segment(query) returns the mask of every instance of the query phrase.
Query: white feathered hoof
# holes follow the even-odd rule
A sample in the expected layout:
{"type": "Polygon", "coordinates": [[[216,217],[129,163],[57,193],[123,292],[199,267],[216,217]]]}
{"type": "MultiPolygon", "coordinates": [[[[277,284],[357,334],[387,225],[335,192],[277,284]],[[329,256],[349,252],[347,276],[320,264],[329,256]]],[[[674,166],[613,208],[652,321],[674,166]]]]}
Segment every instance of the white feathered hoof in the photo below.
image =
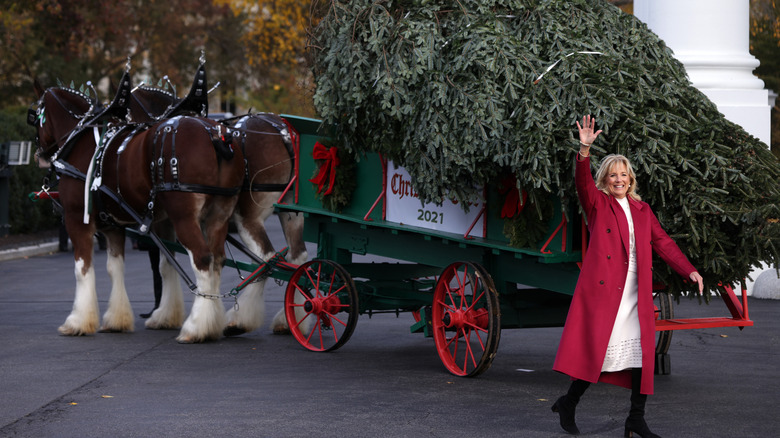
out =
{"type": "Polygon", "coordinates": [[[99,331],[105,333],[109,333],[134,332],[134,318],[131,310],[130,312],[122,312],[122,314],[116,314],[108,312],[104,315],[102,324],[99,331]]]}
{"type": "Polygon", "coordinates": [[[175,315],[165,315],[161,308],[158,309],[154,310],[151,316],[146,320],[145,325],[146,329],[159,330],[179,330],[182,326],[183,314],[175,315]]]}
{"type": "MultiPolygon", "coordinates": [[[[285,314],[284,307],[275,316],[271,325],[271,328],[274,334],[292,334],[285,314]]],[[[308,334],[312,329],[316,319],[313,315],[306,316],[302,308],[297,308],[296,312],[298,320],[302,322],[297,326],[301,333],[308,334]]]]}
{"type": "Polygon", "coordinates": [[[235,336],[251,332],[263,325],[265,311],[264,292],[264,286],[265,282],[253,283],[246,287],[243,292],[238,298],[235,306],[231,307],[226,314],[226,318],[228,322],[223,332],[224,336],[235,336]]]}
{"type": "Polygon", "coordinates": [[[288,326],[284,325],[272,325],[271,330],[272,328],[272,333],[278,335],[287,335],[291,334],[291,332],[288,326]]]}
{"type": "Polygon", "coordinates": [[[756,279],[753,287],[752,294],[753,298],[762,299],[769,299],[780,300],[780,279],[775,269],[769,269],[760,274],[756,279]]]}
{"type": "Polygon", "coordinates": [[[66,336],[81,336],[94,334],[97,330],[98,324],[98,320],[97,316],[88,316],[84,318],[81,318],[74,314],[69,315],[64,324],[57,329],[59,333],[66,336]]]}
{"type": "Polygon", "coordinates": [[[284,308],[281,308],[274,317],[271,325],[271,329],[274,334],[283,335],[287,335],[291,334],[291,332],[285,316],[284,308]]]}
{"type": "Polygon", "coordinates": [[[264,306],[257,306],[241,305],[239,299],[239,311],[234,307],[228,310],[226,317],[228,322],[223,331],[224,336],[237,336],[246,333],[252,332],[262,325],[263,319],[264,306]]]}
{"type": "Polygon", "coordinates": [[[124,332],[130,333],[134,332],[134,328],[132,327],[127,328],[117,327],[108,326],[102,325],[98,331],[100,333],[126,333],[124,332]]]}
{"type": "Polygon", "coordinates": [[[219,339],[222,335],[225,326],[224,307],[220,299],[209,299],[201,297],[196,297],[189,316],[183,325],[180,333],[176,340],[180,343],[197,343],[211,341],[219,339]]]}
{"type": "Polygon", "coordinates": [[[223,331],[223,335],[226,337],[229,337],[238,336],[246,333],[250,331],[246,329],[245,328],[234,325],[229,324],[223,331]]]}

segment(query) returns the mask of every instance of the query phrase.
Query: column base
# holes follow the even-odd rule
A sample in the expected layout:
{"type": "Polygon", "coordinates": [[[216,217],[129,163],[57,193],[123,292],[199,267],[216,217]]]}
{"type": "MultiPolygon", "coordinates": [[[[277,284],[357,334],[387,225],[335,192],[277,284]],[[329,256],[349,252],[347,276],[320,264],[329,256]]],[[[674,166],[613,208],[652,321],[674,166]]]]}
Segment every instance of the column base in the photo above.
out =
{"type": "Polygon", "coordinates": [[[741,89],[725,89],[699,88],[703,93],[715,104],[720,112],[729,120],[740,125],[746,131],[760,140],[769,148],[771,143],[771,108],[769,104],[769,91],[765,89],[755,89],[751,90],[741,89]]]}

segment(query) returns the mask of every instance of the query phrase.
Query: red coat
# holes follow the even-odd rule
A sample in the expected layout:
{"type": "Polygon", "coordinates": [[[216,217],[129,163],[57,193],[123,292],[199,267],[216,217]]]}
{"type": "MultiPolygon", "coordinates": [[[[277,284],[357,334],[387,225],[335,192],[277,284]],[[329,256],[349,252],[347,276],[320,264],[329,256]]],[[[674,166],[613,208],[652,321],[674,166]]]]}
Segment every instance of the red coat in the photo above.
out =
{"type": "MultiPolygon", "coordinates": [[[[590,239],[563,332],[553,369],[575,378],[591,382],[601,381],[631,388],[630,372],[625,371],[605,373],[601,371],[609,340],[621,299],[628,269],[629,251],[629,235],[626,215],[615,198],[597,189],[590,170],[590,158],[576,162],[575,181],[580,202],[587,217],[590,239]]],[[[642,368],[650,371],[642,373],[641,393],[652,394],[655,358],[655,322],[652,292],[652,252],[654,251],[677,272],[686,278],[696,270],[663,229],[647,203],[628,198],[634,226],[638,283],[638,311],[641,332],[642,368]]]]}

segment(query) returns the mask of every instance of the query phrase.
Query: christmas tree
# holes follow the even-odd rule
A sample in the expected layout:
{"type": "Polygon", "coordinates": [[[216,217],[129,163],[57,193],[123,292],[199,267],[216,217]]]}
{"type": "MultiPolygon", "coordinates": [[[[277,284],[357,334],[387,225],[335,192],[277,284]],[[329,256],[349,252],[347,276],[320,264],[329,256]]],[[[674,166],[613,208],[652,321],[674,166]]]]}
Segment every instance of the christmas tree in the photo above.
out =
{"type": "MultiPolygon", "coordinates": [[[[724,117],[703,94],[691,86],[684,69],[663,42],[634,17],[601,0],[374,1],[358,0],[345,2],[332,1],[312,36],[313,67],[316,83],[315,106],[339,143],[359,156],[364,151],[378,152],[407,168],[423,201],[441,202],[447,196],[464,201],[482,196],[473,183],[494,184],[507,175],[514,175],[532,204],[554,195],[567,207],[575,196],[573,181],[574,157],[578,148],[575,121],[590,113],[604,131],[592,149],[595,164],[608,153],[623,153],[632,161],[638,177],[639,193],[652,207],[664,227],[702,273],[711,289],[719,282],[737,284],[762,262],[777,263],[780,165],[767,146],[724,117]]],[[[688,288],[666,265],[654,273],[674,291],[688,288]]]]}

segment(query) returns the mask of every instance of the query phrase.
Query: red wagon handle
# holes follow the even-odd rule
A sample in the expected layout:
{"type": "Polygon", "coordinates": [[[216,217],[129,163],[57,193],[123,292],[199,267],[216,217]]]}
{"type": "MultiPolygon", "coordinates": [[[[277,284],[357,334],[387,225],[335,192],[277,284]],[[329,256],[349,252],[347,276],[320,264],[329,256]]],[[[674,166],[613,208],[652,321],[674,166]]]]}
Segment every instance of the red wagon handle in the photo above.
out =
{"type": "Polygon", "coordinates": [[[720,293],[732,317],[697,318],[670,319],[656,320],[656,331],[708,328],[721,327],[738,327],[742,329],[745,327],[754,325],[753,321],[749,319],[747,296],[747,292],[745,288],[742,289],[742,294],[741,301],[737,298],[731,285],[718,284],[724,289],[720,293]]]}

